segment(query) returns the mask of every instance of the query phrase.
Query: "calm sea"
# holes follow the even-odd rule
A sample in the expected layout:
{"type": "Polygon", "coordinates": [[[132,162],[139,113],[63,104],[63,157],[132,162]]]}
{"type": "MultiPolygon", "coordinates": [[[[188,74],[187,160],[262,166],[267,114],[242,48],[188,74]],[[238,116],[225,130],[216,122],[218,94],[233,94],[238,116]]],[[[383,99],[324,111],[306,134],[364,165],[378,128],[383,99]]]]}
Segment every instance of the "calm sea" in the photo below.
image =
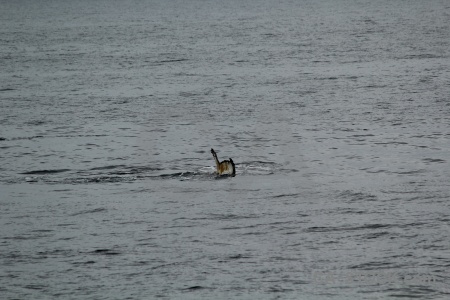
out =
{"type": "Polygon", "coordinates": [[[0,5],[0,291],[2,299],[442,299],[450,298],[450,2],[443,0],[417,1],[301,1],[213,0],[51,1],[3,0],[0,5]],[[211,148],[215,149],[220,159],[234,159],[237,177],[216,178],[211,148]]]}

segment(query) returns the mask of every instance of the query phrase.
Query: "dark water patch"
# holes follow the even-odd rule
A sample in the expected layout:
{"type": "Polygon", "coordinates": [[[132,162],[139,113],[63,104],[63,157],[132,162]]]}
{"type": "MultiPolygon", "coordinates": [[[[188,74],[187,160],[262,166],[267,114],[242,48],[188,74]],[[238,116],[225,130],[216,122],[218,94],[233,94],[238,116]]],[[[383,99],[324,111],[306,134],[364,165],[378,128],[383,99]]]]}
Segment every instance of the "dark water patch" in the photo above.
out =
{"type": "MultiPolygon", "coordinates": [[[[23,178],[11,178],[5,182],[11,184],[15,184],[23,182],[32,183],[38,183],[54,185],[64,184],[73,185],[85,184],[108,183],[121,183],[132,182],[142,178],[139,176],[98,176],[78,177],[58,178],[45,176],[49,174],[36,174],[39,176],[30,176],[23,178]]],[[[58,190],[56,191],[62,192],[66,192],[71,190],[64,189],[58,190]]]]}
{"type": "Polygon", "coordinates": [[[97,249],[89,253],[100,255],[118,255],[122,253],[115,251],[111,249],[97,249]]]}
{"type": "Polygon", "coordinates": [[[193,286],[181,289],[184,291],[190,292],[206,289],[210,289],[207,287],[205,287],[197,285],[195,286],[193,286]]]}
{"type": "Polygon", "coordinates": [[[183,262],[174,262],[170,263],[166,263],[157,265],[152,267],[151,269],[155,270],[164,268],[168,268],[177,267],[181,268],[186,264],[183,262]]]}
{"type": "Polygon", "coordinates": [[[421,135],[415,135],[410,137],[412,138],[416,138],[433,139],[438,139],[442,137],[442,136],[446,136],[449,134],[438,133],[431,133],[433,134],[421,135]]]}
{"type": "Polygon", "coordinates": [[[51,234],[47,234],[40,232],[35,232],[31,234],[26,234],[13,236],[9,236],[3,237],[3,239],[8,240],[35,240],[43,238],[47,238],[53,235],[51,234]]]}
{"type": "Polygon", "coordinates": [[[49,232],[53,232],[55,230],[45,229],[38,229],[30,231],[32,232],[45,233],[49,232]]]}
{"type": "Polygon", "coordinates": [[[81,184],[102,183],[111,183],[130,182],[134,181],[138,178],[136,177],[124,176],[98,176],[94,177],[88,177],[68,178],[63,180],[57,181],[47,181],[47,183],[52,183],[56,184],[60,183],[67,184],[81,184]]]}
{"type": "Polygon", "coordinates": [[[369,211],[356,208],[343,208],[339,209],[336,209],[336,213],[337,212],[341,214],[362,214],[369,213],[367,212],[369,211]]]}
{"type": "Polygon", "coordinates": [[[188,61],[188,59],[186,58],[180,58],[178,59],[169,59],[156,61],[155,64],[159,64],[174,63],[188,61]]]}
{"type": "Polygon", "coordinates": [[[240,259],[251,258],[251,256],[249,255],[239,254],[235,254],[237,255],[232,255],[227,257],[228,260],[236,260],[240,259]]]}
{"type": "Polygon", "coordinates": [[[65,227],[68,226],[74,226],[78,224],[75,223],[64,223],[60,224],[55,225],[57,226],[65,227]]]}
{"type": "Polygon", "coordinates": [[[123,167],[121,171],[110,172],[109,174],[114,175],[129,175],[146,173],[158,171],[162,171],[164,170],[163,168],[146,166],[141,166],[137,167],[133,166],[125,166],[127,167],[123,167]]]}
{"type": "Polygon", "coordinates": [[[113,169],[127,167],[124,165],[107,165],[109,166],[96,167],[89,169],[92,170],[109,170],[113,169]]]}
{"type": "Polygon", "coordinates": [[[408,227],[418,228],[429,225],[429,223],[427,222],[413,222],[409,223],[399,224],[392,227],[405,228],[410,228],[408,227]]]}
{"type": "Polygon", "coordinates": [[[414,175],[428,172],[424,169],[415,169],[417,170],[403,171],[395,171],[397,172],[392,171],[391,173],[393,174],[404,175],[414,175]]]}
{"type": "Polygon", "coordinates": [[[23,137],[15,137],[8,140],[14,141],[17,140],[30,140],[44,138],[44,136],[40,135],[35,135],[37,136],[23,137]]]}
{"type": "Polygon", "coordinates": [[[424,169],[420,169],[405,171],[395,171],[383,169],[377,170],[373,170],[366,168],[365,168],[361,170],[363,170],[367,172],[368,173],[372,174],[383,173],[388,174],[407,175],[411,175],[411,176],[419,174],[425,173],[428,171],[424,169]]]}
{"type": "MultiPolygon", "coordinates": [[[[187,92],[180,92],[179,95],[180,97],[189,98],[198,96],[202,95],[201,93],[187,92]]],[[[178,118],[182,116],[180,115],[173,115],[170,117],[174,118],[178,118]]],[[[179,125],[193,125],[190,123],[186,124],[176,124],[179,125]]]]}
{"type": "MultiPolygon", "coordinates": [[[[13,264],[17,262],[23,262],[28,260],[30,256],[27,254],[20,253],[19,251],[5,252],[7,251],[3,252],[2,252],[1,256],[4,260],[5,258],[5,262],[9,262],[9,264],[13,264]]],[[[1,274],[0,277],[1,279],[1,274]]]]}
{"type": "Polygon", "coordinates": [[[42,175],[53,174],[67,172],[72,170],[69,169],[56,169],[52,170],[37,170],[20,173],[18,174],[27,175],[42,175]]]}
{"type": "Polygon", "coordinates": [[[305,103],[301,103],[296,101],[291,101],[293,102],[289,102],[285,103],[285,105],[290,106],[296,108],[305,108],[306,106],[306,104],[305,103]]]}
{"type": "Polygon", "coordinates": [[[398,57],[398,59],[429,59],[440,58],[443,56],[439,56],[434,54],[427,53],[423,53],[425,54],[418,54],[406,55],[402,57],[398,57]]]}
{"type": "Polygon", "coordinates": [[[29,285],[25,285],[24,288],[34,290],[44,290],[48,288],[48,286],[39,284],[27,284],[29,285]]]}
{"type": "Polygon", "coordinates": [[[290,293],[294,291],[294,289],[286,288],[284,288],[280,286],[273,286],[267,289],[266,288],[266,292],[271,293],[290,293]]]}
{"type": "Polygon", "coordinates": [[[386,228],[390,228],[395,227],[391,224],[366,224],[368,225],[358,226],[342,226],[338,227],[324,226],[325,227],[319,226],[315,226],[307,228],[303,231],[308,232],[329,232],[352,231],[365,230],[369,229],[370,230],[375,229],[386,228]]]}
{"type": "MultiPolygon", "coordinates": [[[[393,298],[410,299],[445,299],[441,298],[442,294],[439,290],[433,287],[439,288],[439,284],[443,287],[445,286],[438,283],[432,282],[434,281],[427,282],[423,280],[428,277],[433,278],[432,276],[422,275],[424,276],[417,276],[411,275],[403,279],[404,284],[408,285],[408,287],[396,288],[390,288],[385,291],[389,293],[388,296],[393,298]],[[415,279],[416,278],[424,278],[421,280],[415,279]]],[[[444,293],[445,294],[449,294],[448,287],[444,293]]]]}
{"type": "Polygon", "coordinates": [[[233,230],[242,229],[255,228],[262,225],[263,224],[254,224],[256,225],[240,226],[231,226],[219,228],[222,230],[233,230]]]}
{"type": "Polygon", "coordinates": [[[362,235],[361,238],[363,241],[367,240],[374,239],[385,236],[391,234],[390,232],[386,231],[382,231],[380,232],[370,233],[362,235]]]}
{"type": "Polygon", "coordinates": [[[86,143],[85,146],[89,148],[86,149],[92,149],[92,147],[100,147],[100,145],[92,143],[86,143]]]}
{"type": "Polygon", "coordinates": [[[70,249],[71,250],[61,249],[54,249],[56,250],[39,251],[36,253],[40,256],[45,257],[43,258],[54,257],[68,257],[75,256],[79,254],[78,252],[70,249]]]}
{"type": "Polygon", "coordinates": [[[373,261],[371,262],[370,262],[359,264],[349,266],[349,269],[366,270],[372,270],[389,269],[395,267],[393,266],[397,266],[395,264],[388,261],[373,261]]]}
{"type": "Polygon", "coordinates": [[[294,193],[290,194],[281,194],[273,196],[270,197],[272,198],[276,198],[274,199],[281,198],[295,198],[300,196],[300,194],[298,193],[294,193]]]}
{"type": "Polygon", "coordinates": [[[301,172],[297,169],[279,169],[280,172],[287,173],[294,173],[301,172]]]}
{"type": "Polygon", "coordinates": [[[364,169],[360,169],[366,171],[368,173],[372,174],[383,173],[387,173],[387,174],[391,173],[390,171],[383,169],[375,170],[371,170],[371,168],[362,168],[364,169]]]}
{"type": "Polygon", "coordinates": [[[75,266],[90,265],[95,264],[96,262],[92,260],[88,260],[90,261],[80,262],[74,262],[71,264],[75,266]]]}
{"type": "Polygon", "coordinates": [[[38,120],[31,120],[33,121],[29,121],[24,124],[26,124],[30,126],[37,126],[42,125],[47,123],[46,121],[38,120]]]}
{"type": "MultiPolygon", "coordinates": [[[[39,135],[25,137],[21,136],[17,137],[13,137],[9,139],[4,138],[2,139],[12,141],[21,140],[31,140],[45,138],[81,138],[100,137],[105,137],[109,135],[103,134],[91,134],[83,135],[85,134],[81,134],[79,135],[45,135],[47,136],[39,135]]],[[[41,123],[38,125],[43,124],[45,123],[41,123]]]]}
{"type": "Polygon", "coordinates": [[[365,137],[373,137],[376,135],[372,134],[357,134],[353,135],[348,136],[350,137],[358,138],[365,137]]]}
{"type": "MultiPolygon", "coordinates": [[[[93,171],[100,171],[113,170],[119,167],[114,166],[110,167],[101,167],[92,169],[85,171],[79,171],[75,174],[89,173],[84,176],[79,176],[60,178],[53,176],[47,176],[70,171],[69,169],[51,170],[38,170],[19,173],[22,175],[35,175],[24,177],[10,178],[7,182],[11,184],[23,182],[34,183],[38,182],[46,184],[68,184],[75,185],[82,184],[105,183],[120,183],[133,182],[139,180],[143,180],[147,179],[158,180],[176,179],[181,181],[190,180],[219,180],[233,177],[229,175],[218,176],[212,171],[201,170],[197,172],[192,172],[188,171],[184,172],[179,172],[156,174],[154,173],[165,170],[157,167],[126,167],[116,171],[108,172],[108,174],[103,175],[101,171],[99,174],[88,174],[93,171]]],[[[60,191],[70,191],[65,188],[60,191]]]]}
{"type": "Polygon", "coordinates": [[[230,220],[249,219],[257,218],[260,216],[249,214],[251,215],[245,214],[246,215],[228,214],[208,214],[209,217],[204,219],[219,220],[230,220]]]}
{"type": "Polygon", "coordinates": [[[75,216],[87,214],[98,213],[107,211],[107,209],[105,208],[95,208],[95,209],[79,211],[79,212],[69,215],[71,216],[75,216]]]}
{"type": "Polygon", "coordinates": [[[363,201],[375,201],[378,199],[377,196],[371,194],[360,192],[358,192],[350,190],[346,190],[338,194],[338,198],[344,199],[350,201],[348,202],[363,201]]]}
{"type": "Polygon", "coordinates": [[[316,80],[336,80],[339,78],[335,76],[331,76],[329,77],[319,77],[313,78],[316,80]]]}
{"type": "Polygon", "coordinates": [[[147,224],[150,222],[146,220],[133,220],[133,221],[117,222],[115,223],[120,225],[135,224],[147,224]]]}
{"type": "Polygon", "coordinates": [[[381,88],[383,89],[387,87],[386,85],[378,85],[374,84],[370,84],[365,86],[362,88],[374,89],[381,88]]]}
{"type": "Polygon", "coordinates": [[[4,89],[0,89],[0,92],[13,91],[16,89],[10,88],[2,88],[4,89]]]}
{"type": "Polygon", "coordinates": [[[152,262],[150,261],[136,261],[132,263],[129,265],[138,267],[141,266],[147,266],[152,264],[152,262]]]}
{"type": "MultiPolygon", "coordinates": [[[[396,141],[392,141],[390,142],[374,142],[375,145],[405,145],[409,144],[406,142],[396,141]]],[[[402,125],[400,124],[392,124],[395,126],[402,125]]]]}
{"type": "Polygon", "coordinates": [[[155,176],[149,176],[155,178],[167,179],[171,179],[175,178],[179,179],[183,177],[188,178],[192,178],[199,173],[193,172],[177,172],[173,173],[170,173],[162,174],[155,176]]]}
{"type": "Polygon", "coordinates": [[[446,163],[446,160],[437,158],[426,158],[422,159],[422,161],[428,164],[433,163],[446,163]]]}

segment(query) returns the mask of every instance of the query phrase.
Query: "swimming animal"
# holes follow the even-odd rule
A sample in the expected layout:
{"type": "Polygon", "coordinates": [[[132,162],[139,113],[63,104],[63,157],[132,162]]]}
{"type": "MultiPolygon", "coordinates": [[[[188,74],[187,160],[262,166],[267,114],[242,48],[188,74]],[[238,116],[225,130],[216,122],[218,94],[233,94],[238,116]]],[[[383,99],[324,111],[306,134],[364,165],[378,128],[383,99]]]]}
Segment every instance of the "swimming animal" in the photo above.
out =
{"type": "Polygon", "coordinates": [[[221,161],[223,162],[219,162],[216,152],[211,147],[211,152],[215,160],[216,164],[217,174],[220,175],[229,175],[234,177],[235,175],[235,165],[232,159],[221,161]]]}

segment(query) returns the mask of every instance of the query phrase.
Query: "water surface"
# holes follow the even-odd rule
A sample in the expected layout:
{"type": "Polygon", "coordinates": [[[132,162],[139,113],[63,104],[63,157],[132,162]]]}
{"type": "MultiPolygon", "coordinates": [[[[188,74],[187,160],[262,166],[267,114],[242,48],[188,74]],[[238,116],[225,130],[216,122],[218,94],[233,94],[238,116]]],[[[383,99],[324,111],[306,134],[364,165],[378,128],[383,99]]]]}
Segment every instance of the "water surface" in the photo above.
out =
{"type": "Polygon", "coordinates": [[[132,299],[240,298],[255,299],[380,299],[392,298],[445,299],[449,293],[449,244],[450,76],[450,5],[445,1],[376,1],[283,1],[275,3],[255,1],[133,1],[6,1],[0,13],[0,160],[0,204],[2,209],[0,244],[0,291],[5,299],[29,298],[132,299]],[[215,148],[220,159],[233,158],[237,168],[236,178],[216,178],[210,148],[215,148]]]}

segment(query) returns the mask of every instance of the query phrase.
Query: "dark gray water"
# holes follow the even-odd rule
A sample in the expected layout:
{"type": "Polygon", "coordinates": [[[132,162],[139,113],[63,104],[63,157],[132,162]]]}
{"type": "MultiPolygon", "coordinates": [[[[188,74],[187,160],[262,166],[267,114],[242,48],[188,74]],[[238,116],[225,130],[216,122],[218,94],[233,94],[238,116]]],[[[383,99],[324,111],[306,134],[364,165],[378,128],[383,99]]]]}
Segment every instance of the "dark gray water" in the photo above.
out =
{"type": "Polygon", "coordinates": [[[389,298],[448,299],[450,292],[450,3],[446,1],[105,1],[62,1],[2,1],[0,12],[0,206],[0,291],[2,299],[187,299],[382,299],[389,298]],[[221,159],[233,158],[237,167],[236,178],[215,178],[211,146],[221,159]]]}

